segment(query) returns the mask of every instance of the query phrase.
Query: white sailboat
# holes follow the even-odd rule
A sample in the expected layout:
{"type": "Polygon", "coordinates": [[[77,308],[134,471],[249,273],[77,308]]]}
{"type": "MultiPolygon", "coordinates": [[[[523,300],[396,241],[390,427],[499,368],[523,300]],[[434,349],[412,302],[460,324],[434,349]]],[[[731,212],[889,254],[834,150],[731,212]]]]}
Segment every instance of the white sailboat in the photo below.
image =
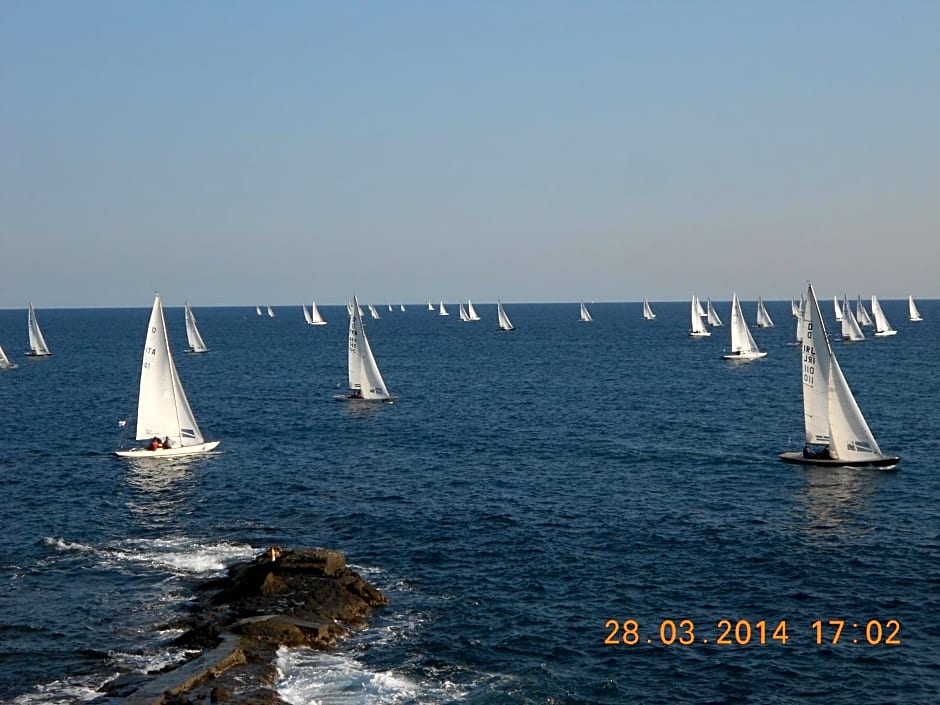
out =
{"type": "Polygon", "coordinates": [[[864,306],[860,295],[858,295],[857,300],[855,316],[860,326],[866,327],[870,327],[874,325],[872,320],[864,306]]]}
{"type": "Polygon", "coordinates": [[[773,327],[774,324],[764,305],[761,297],[759,295],[757,302],[757,314],[756,318],[757,326],[761,328],[773,327]]]}
{"type": "Polygon", "coordinates": [[[469,316],[467,312],[462,303],[459,303],[459,317],[462,322],[469,322],[470,320],[469,316]]]}
{"type": "Polygon", "coordinates": [[[833,297],[834,316],[837,323],[842,321],[843,313],[842,305],[839,301],[837,296],[833,297]]]}
{"type": "Polygon", "coordinates": [[[369,312],[372,319],[379,319],[380,317],[379,313],[374,305],[370,303],[368,306],[369,312]]]}
{"type": "Polygon", "coordinates": [[[16,369],[18,365],[10,361],[1,346],[0,348],[0,370],[7,370],[16,369]]]}
{"type": "Polygon", "coordinates": [[[388,392],[366,335],[357,299],[354,294],[353,313],[350,317],[348,344],[348,382],[352,393],[335,397],[342,400],[385,401],[391,402],[394,398],[388,392]]]}
{"type": "Polygon", "coordinates": [[[692,337],[707,337],[711,335],[710,331],[708,330],[703,321],[704,312],[700,313],[702,309],[697,296],[693,294],[691,302],[691,323],[689,335],[692,337]]]}
{"type": "Polygon", "coordinates": [[[582,299],[580,302],[580,322],[592,322],[593,320],[591,316],[582,299]]]}
{"type": "Polygon", "coordinates": [[[883,337],[896,335],[897,331],[892,328],[885,315],[876,296],[872,294],[871,299],[871,304],[872,314],[874,318],[875,337],[883,337]]]}
{"type": "Polygon", "coordinates": [[[515,329],[511,322],[502,305],[499,299],[497,303],[498,325],[498,330],[503,331],[511,331],[515,329]]]}
{"type": "Polygon", "coordinates": [[[274,318],[275,314],[271,306],[267,304],[266,308],[267,312],[267,316],[270,318],[274,318]]]}
{"type": "Polygon", "coordinates": [[[439,316],[447,316],[450,314],[449,313],[441,300],[438,313],[439,316]]]}
{"type": "Polygon", "coordinates": [[[909,321],[914,322],[922,321],[923,320],[915,303],[912,297],[910,294],[908,298],[909,316],[909,321]]]}
{"type": "Polygon", "coordinates": [[[260,306],[256,306],[255,308],[256,310],[256,314],[259,316],[263,316],[262,311],[260,306]]]}
{"type": "Polygon", "coordinates": [[[647,299],[644,297],[643,304],[643,318],[646,320],[652,320],[656,318],[656,316],[653,312],[647,299]]]}
{"type": "Polygon", "coordinates": [[[805,297],[801,297],[798,310],[800,315],[798,316],[796,326],[795,344],[798,345],[802,344],[803,339],[805,336],[805,327],[806,325],[804,313],[806,306],[806,302],[805,297]]]}
{"type": "Polygon", "coordinates": [[[187,339],[189,347],[187,352],[194,353],[203,353],[208,352],[208,348],[202,338],[196,324],[196,320],[192,311],[187,302],[185,304],[185,318],[187,339]]]}
{"type": "Polygon", "coordinates": [[[429,299],[428,304],[428,310],[432,312],[436,310],[431,301],[429,299]]]}
{"type": "Polygon", "coordinates": [[[405,306],[402,304],[399,305],[401,313],[402,312],[405,312],[406,310],[405,306]]]}
{"type": "Polygon", "coordinates": [[[470,321],[479,321],[480,317],[474,307],[471,300],[468,299],[467,313],[470,321]]]}
{"type": "Polygon", "coordinates": [[[304,319],[307,324],[312,325],[313,321],[312,316],[304,304],[302,304],[302,308],[304,319]]]}
{"type": "Polygon", "coordinates": [[[708,298],[706,304],[706,319],[709,326],[722,326],[723,324],[712,304],[710,298],[708,298]]]}
{"type": "Polygon", "coordinates": [[[733,295],[731,314],[731,353],[722,356],[727,360],[753,360],[767,356],[767,352],[760,351],[753,337],[750,332],[741,310],[740,301],[735,291],[733,295]]]}
{"type": "Polygon", "coordinates": [[[310,319],[312,319],[308,322],[312,325],[317,325],[319,326],[327,324],[327,322],[322,316],[314,300],[312,304],[310,312],[310,319]]]}
{"type": "Polygon", "coordinates": [[[32,357],[43,357],[52,355],[39,326],[35,311],[30,301],[28,309],[28,333],[30,350],[25,355],[32,357]]]}
{"type": "Polygon", "coordinates": [[[804,317],[806,321],[806,333],[802,347],[801,369],[805,431],[805,445],[803,451],[789,451],[779,455],[784,462],[818,465],[894,467],[901,459],[896,456],[887,456],[882,453],[855,400],[833,352],[812,284],[808,288],[804,317]],[[825,446],[816,452],[810,446],[825,446]]]}
{"type": "Polygon", "coordinates": [[[352,302],[347,302],[347,314],[352,317],[354,311],[353,304],[352,302]]]}
{"type": "Polygon", "coordinates": [[[843,300],[843,313],[841,323],[841,339],[845,342],[858,342],[864,340],[865,336],[852,312],[846,295],[843,300]]]}
{"type": "Polygon", "coordinates": [[[155,298],[148,326],[143,353],[138,402],[136,440],[169,439],[169,447],[144,448],[116,451],[117,456],[129,458],[175,457],[207,452],[218,446],[221,441],[205,441],[191,409],[176,369],[170,349],[163,310],[159,294],[155,298]]]}
{"type": "Polygon", "coordinates": [[[388,312],[393,312],[393,308],[391,304],[389,303],[387,304],[388,312]]]}
{"type": "Polygon", "coordinates": [[[791,314],[793,318],[800,318],[800,306],[795,299],[791,299],[791,314]]]}

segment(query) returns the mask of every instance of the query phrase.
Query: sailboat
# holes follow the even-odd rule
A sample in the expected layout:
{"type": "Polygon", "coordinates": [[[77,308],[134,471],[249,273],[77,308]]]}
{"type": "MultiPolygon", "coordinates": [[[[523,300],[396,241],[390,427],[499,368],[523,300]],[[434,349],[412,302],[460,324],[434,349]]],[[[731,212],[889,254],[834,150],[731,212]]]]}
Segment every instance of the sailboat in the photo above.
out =
{"type": "Polygon", "coordinates": [[[923,320],[915,303],[912,297],[910,294],[908,298],[909,316],[909,321],[914,322],[922,321],[923,320]]]}
{"type": "Polygon", "coordinates": [[[16,369],[18,365],[10,361],[1,346],[0,348],[0,370],[7,370],[16,369]]]}
{"type": "Polygon", "coordinates": [[[801,297],[798,310],[800,314],[797,319],[796,327],[795,342],[792,344],[801,345],[804,337],[805,337],[805,330],[806,324],[804,314],[806,303],[805,297],[801,297]]]}
{"type": "Polygon", "coordinates": [[[711,335],[710,331],[706,327],[702,319],[705,314],[700,312],[701,308],[698,297],[694,294],[691,301],[691,325],[689,335],[692,337],[707,337],[711,335]]]}
{"type": "Polygon", "coordinates": [[[195,318],[193,313],[187,302],[185,304],[185,318],[187,339],[189,347],[187,352],[196,353],[203,353],[208,352],[208,348],[204,342],[197,327],[195,318]]]}
{"type": "Polygon", "coordinates": [[[442,301],[441,300],[438,315],[443,316],[447,316],[450,314],[449,313],[446,309],[442,301]]]}
{"type": "Polygon", "coordinates": [[[273,318],[275,317],[275,313],[270,305],[267,305],[266,308],[268,317],[273,318]]]}
{"type": "Polygon", "coordinates": [[[471,300],[468,299],[467,313],[470,321],[479,321],[480,317],[474,307],[471,300]]]}
{"type": "Polygon", "coordinates": [[[51,356],[52,353],[48,347],[39,326],[35,311],[30,301],[28,309],[28,333],[30,350],[25,354],[31,357],[40,357],[51,356]]]}
{"type": "Polygon", "coordinates": [[[882,337],[896,335],[897,331],[892,328],[885,315],[876,296],[872,294],[871,299],[871,307],[874,320],[875,332],[874,337],[882,337]]]}
{"type": "Polygon", "coordinates": [[[797,303],[795,299],[791,299],[791,314],[793,318],[800,318],[800,304],[797,303]]]}
{"type": "Polygon", "coordinates": [[[656,314],[652,310],[648,301],[645,297],[643,303],[643,318],[646,320],[652,320],[656,318],[656,314]]]}
{"type": "Polygon", "coordinates": [[[593,320],[591,316],[582,299],[580,302],[580,322],[592,322],[593,320]]]}
{"type": "Polygon", "coordinates": [[[767,352],[760,351],[753,337],[750,332],[741,310],[740,301],[735,291],[733,295],[731,314],[731,353],[722,356],[727,360],[753,360],[767,356],[767,352]]]}
{"type": "Polygon", "coordinates": [[[712,303],[709,297],[706,304],[706,319],[709,326],[722,326],[723,324],[712,304],[712,303]]]}
{"type": "Polygon", "coordinates": [[[393,312],[393,308],[391,304],[389,303],[387,304],[388,312],[393,312]]]}
{"type": "Polygon", "coordinates": [[[806,321],[806,332],[802,347],[801,371],[806,444],[803,451],[789,451],[779,455],[784,462],[830,466],[860,466],[893,467],[901,460],[896,456],[887,456],[882,453],[855,400],[833,352],[812,283],[808,287],[804,317],[806,321]],[[811,450],[812,445],[825,447],[818,451],[811,450]]]}
{"type": "Polygon", "coordinates": [[[373,304],[368,304],[368,308],[372,319],[379,319],[380,316],[376,308],[373,304]]]}
{"type": "Polygon", "coordinates": [[[833,296],[834,315],[836,322],[841,322],[843,315],[842,305],[839,301],[837,296],[833,296]]]}
{"type": "Polygon", "coordinates": [[[221,441],[205,441],[191,409],[176,369],[170,349],[163,310],[159,294],[155,298],[148,326],[143,353],[138,402],[136,440],[161,439],[169,438],[170,447],[159,447],[152,451],[149,447],[115,451],[116,455],[127,458],[177,457],[207,452],[218,446],[221,441]]]}
{"type": "Polygon", "coordinates": [[[256,306],[255,308],[256,310],[256,314],[259,316],[263,316],[262,311],[260,306],[256,306]]]}
{"type": "Polygon", "coordinates": [[[759,295],[757,302],[757,314],[756,318],[757,326],[761,328],[771,327],[775,326],[763,303],[762,299],[759,295]]]}
{"type": "Polygon", "coordinates": [[[348,344],[348,380],[351,394],[336,396],[340,400],[386,401],[391,403],[394,399],[388,392],[367,338],[357,297],[354,295],[353,313],[350,317],[348,344]]]}
{"type": "Polygon", "coordinates": [[[502,305],[499,299],[497,303],[498,325],[498,330],[503,331],[511,331],[515,329],[511,322],[502,305]]]}
{"type": "Polygon", "coordinates": [[[405,312],[406,310],[404,304],[399,304],[400,310],[401,312],[405,312]]]}
{"type": "Polygon", "coordinates": [[[435,312],[435,308],[429,299],[428,304],[428,310],[433,312],[434,310],[435,312]]]}
{"type": "Polygon", "coordinates": [[[847,297],[843,298],[843,313],[841,323],[841,339],[845,342],[858,342],[864,340],[865,337],[855,317],[852,313],[850,307],[847,297]]]}
{"type": "Polygon", "coordinates": [[[459,303],[459,317],[462,322],[468,322],[471,320],[467,312],[462,303],[459,303]]]}
{"type": "Polygon", "coordinates": [[[322,316],[314,300],[312,304],[310,312],[310,321],[307,321],[312,325],[317,325],[319,326],[328,324],[327,322],[322,316]]]}
{"type": "Polygon", "coordinates": [[[311,314],[308,310],[304,304],[302,304],[302,309],[304,318],[306,323],[312,325],[313,320],[311,314]]]}
{"type": "Polygon", "coordinates": [[[874,325],[872,320],[864,306],[860,296],[858,294],[856,308],[856,318],[860,326],[866,327],[870,327],[874,325]]]}

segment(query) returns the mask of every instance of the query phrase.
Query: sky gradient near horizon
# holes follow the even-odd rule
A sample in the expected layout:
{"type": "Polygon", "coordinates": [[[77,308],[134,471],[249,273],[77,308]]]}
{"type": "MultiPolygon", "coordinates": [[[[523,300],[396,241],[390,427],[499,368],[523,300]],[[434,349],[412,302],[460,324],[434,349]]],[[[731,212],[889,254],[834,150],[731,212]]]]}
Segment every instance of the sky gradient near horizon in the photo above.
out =
{"type": "Polygon", "coordinates": [[[931,2],[432,2],[15,2],[0,0],[0,198],[0,308],[79,306],[147,306],[158,289],[169,305],[341,303],[356,293],[367,302],[457,301],[687,300],[694,293],[716,299],[797,298],[811,279],[821,295],[940,298],[940,139],[940,4],[931,2]]]}

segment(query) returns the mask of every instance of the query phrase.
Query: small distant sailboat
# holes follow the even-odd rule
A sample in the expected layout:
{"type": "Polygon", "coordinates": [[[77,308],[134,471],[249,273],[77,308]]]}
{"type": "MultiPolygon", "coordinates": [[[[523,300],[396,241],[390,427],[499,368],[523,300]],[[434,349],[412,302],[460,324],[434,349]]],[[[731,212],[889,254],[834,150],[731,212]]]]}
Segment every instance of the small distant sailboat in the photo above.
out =
{"type": "Polygon", "coordinates": [[[369,313],[372,319],[379,319],[380,316],[376,308],[373,304],[368,304],[369,313]]]}
{"type": "Polygon", "coordinates": [[[462,322],[469,322],[470,320],[469,316],[467,312],[462,303],[459,303],[459,317],[462,322]]]}
{"type": "Polygon", "coordinates": [[[18,365],[10,361],[1,346],[0,348],[0,370],[9,370],[16,369],[18,365]]]}
{"type": "Polygon", "coordinates": [[[401,312],[405,312],[406,310],[405,306],[403,304],[399,304],[400,310],[401,312]]]}
{"type": "Polygon", "coordinates": [[[867,327],[871,327],[874,325],[872,320],[864,306],[860,295],[858,295],[857,300],[855,317],[860,326],[867,327]]]}
{"type": "Polygon", "coordinates": [[[185,302],[185,317],[187,340],[189,347],[187,352],[194,353],[207,353],[208,349],[197,327],[195,317],[187,302],[185,302]]]}
{"type": "Polygon", "coordinates": [[[656,318],[656,316],[653,312],[647,299],[644,297],[643,304],[643,318],[646,320],[652,320],[656,318]]]}
{"type": "Polygon", "coordinates": [[[352,302],[347,302],[347,314],[352,317],[354,311],[353,304],[352,302]]]}
{"type": "Polygon", "coordinates": [[[498,331],[512,331],[516,329],[512,324],[499,299],[497,303],[498,325],[498,331]]]}
{"type": "Polygon", "coordinates": [[[347,395],[341,395],[335,398],[342,400],[382,401],[392,402],[394,398],[390,395],[386,387],[365,332],[357,297],[354,295],[348,340],[348,380],[351,393],[347,395]]]}
{"type": "Polygon", "coordinates": [[[839,301],[837,296],[834,296],[833,299],[834,315],[836,322],[841,322],[843,315],[843,309],[841,304],[839,301]]]}
{"type": "Polygon", "coordinates": [[[266,308],[267,312],[267,316],[270,318],[274,318],[275,317],[275,313],[270,305],[267,305],[266,308]]]}
{"type": "Polygon", "coordinates": [[[761,328],[766,328],[775,326],[763,303],[762,298],[758,296],[757,305],[757,314],[756,318],[757,326],[761,328]]]}
{"type": "Polygon", "coordinates": [[[831,466],[860,466],[893,467],[901,460],[896,456],[887,456],[882,453],[855,400],[833,352],[814,290],[810,283],[807,294],[807,304],[803,315],[806,320],[806,332],[802,347],[801,369],[805,431],[805,445],[803,451],[788,451],[780,455],[781,460],[791,463],[831,466]],[[811,449],[815,446],[825,446],[819,450],[811,449]]]}
{"type": "Polygon", "coordinates": [[[311,314],[308,310],[304,304],[302,304],[302,308],[304,319],[307,324],[312,325],[313,320],[311,314]]]}
{"type": "Polygon", "coordinates": [[[393,312],[393,308],[391,304],[389,303],[387,304],[388,312],[393,312]]]}
{"type": "Polygon", "coordinates": [[[791,299],[791,314],[793,318],[800,318],[800,304],[797,303],[795,299],[791,299]]]}
{"type": "Polygon", "coordinates": [[[753,337],[750,332],[742,312],[739,299],[735,291],[733,295],[731,314],[731,353],[722,356],[727,360],[741,360],[741,361],[758,359],[766,356],[767,352],[760,351],[753,337]]]}
{"type": "Polygon", "coordinates": [[[871,304],[872,314],[874,318],[875,337],[883,337],[895,335],[898,333],[889,323],[884,313],[876,296],[872,294],[871,299],[871,304]]]}
{"type": "Polygon", "coordinates": [[[474,307],[471,300],[468,299],[467,313],[470,321],[479,321],[480,317],[474,307]]]}
{"type": "Polygon", "coordinates": [[[914,322],[922,321],[923,320],[919,311],[914,301],[912,296],[909,295],[908,299],[909,315],[909,321],[914,322]]]}
{"type": "Polygon", "coordinates": [[[322,316],[314,300],[312,304],[310,312],[310,319],[312,319],[308,322],[312,325],[322,326],[327,324],[327,322],[322,316]]]}
{"type": "Polygon", "coordinates": [[[256,306],[255,309],[256,309],[256,313],[258,316],[262,316],[263,314],[260,306],[256,306]]]}
{"type": "Polygon", "coordinates": [[[30,301],[28,309],[28,333],[30,350],[25,355],[32,357],[43,357],[52,355],[39,326],[35,311],[30,301]]]}
{"type": "Polygon", "coordinates": [[[799,311],[800,315],[797,319],[795,341],[793,344],[800,345],[805,337],[805,318],[804,313],[806,305],[805,297],[801,297],[801,300],[799,304],[799,311]]]}
{"type": "Polygon", "coordinates": [[[710,331],[708,330],[703,321],[705,314],[702,310],[698,297],[693,294],[691,302],[691,323],[689,335],[692,337],[707,337],[711,335],[710,331]]]}
{"type": "Polygon", "coordinates": [[[432,312],[436,310],[431,301],[429,299],[428,304],[428,310],[432,312]]]}
{"type": "Polygon", "coordinates": [[[865,337],[854,315],[852,315],[850,305],[846,296],[844,296],[843,303],[841,325],[841,339],[845,342],[858,342],[864,340],[865,337]]]}
{"type": "Polygon", "coordinates": [[[591,316],[582,299],[580,302],[580,322],[592,322],[593,320],[591,316]]]}
{"type": "Polygon", "coordinates": [[[441,300],[438,315],[441,316],[448,316],[449,312],[446,310],[445,306],[441,300]]]}
{"type": "Polygon", "coordinates": [[[706,319],[709,326],[722,326],[723,324],[712,304],[710,298],[708,298],[706,304],[706,319]]]}
{"type": "Polygon", "coordinates": [[[144,458],[175,457],[202,453],[212,450],[219,445],[220,441],[205,441],[197,424],[178,375],[170,349],[160,294],[156,294],[145,340],[140,380],[137,416],[136,440],[169,439],[169,447],[147,447],[116,451],[116,455],[127,458],[144,458]]]}

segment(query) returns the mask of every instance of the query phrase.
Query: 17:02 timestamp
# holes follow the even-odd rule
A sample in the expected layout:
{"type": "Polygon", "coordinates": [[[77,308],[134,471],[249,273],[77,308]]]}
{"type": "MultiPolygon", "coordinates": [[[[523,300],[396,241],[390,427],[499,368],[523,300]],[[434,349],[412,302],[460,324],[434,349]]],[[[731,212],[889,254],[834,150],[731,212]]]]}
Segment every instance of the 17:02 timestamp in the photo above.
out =
{"type": "MultiPolygon", "coordinates": [[[[637,619],[620,620],[608,619],[604,625],[608,632],[604,642],[608,645],[621,645],[633,646],[638,644],[687,645],[697,644],[739,645],[778,643],[784,646],[791,637],[786,619],[776,622],[722,619],[717,621],[715,631],[703,626],[699,627],[693,620],[685,619],[678,620],[664,619],[650,629],[642,629],[637,619]]],[[[844,643],[893,646],[901,644],[900,634],[901,626],[897,619],[880,620],[871,619],[863,623],[840,620],[817,620],[810,624],[816,645],[844,643]]]]}

